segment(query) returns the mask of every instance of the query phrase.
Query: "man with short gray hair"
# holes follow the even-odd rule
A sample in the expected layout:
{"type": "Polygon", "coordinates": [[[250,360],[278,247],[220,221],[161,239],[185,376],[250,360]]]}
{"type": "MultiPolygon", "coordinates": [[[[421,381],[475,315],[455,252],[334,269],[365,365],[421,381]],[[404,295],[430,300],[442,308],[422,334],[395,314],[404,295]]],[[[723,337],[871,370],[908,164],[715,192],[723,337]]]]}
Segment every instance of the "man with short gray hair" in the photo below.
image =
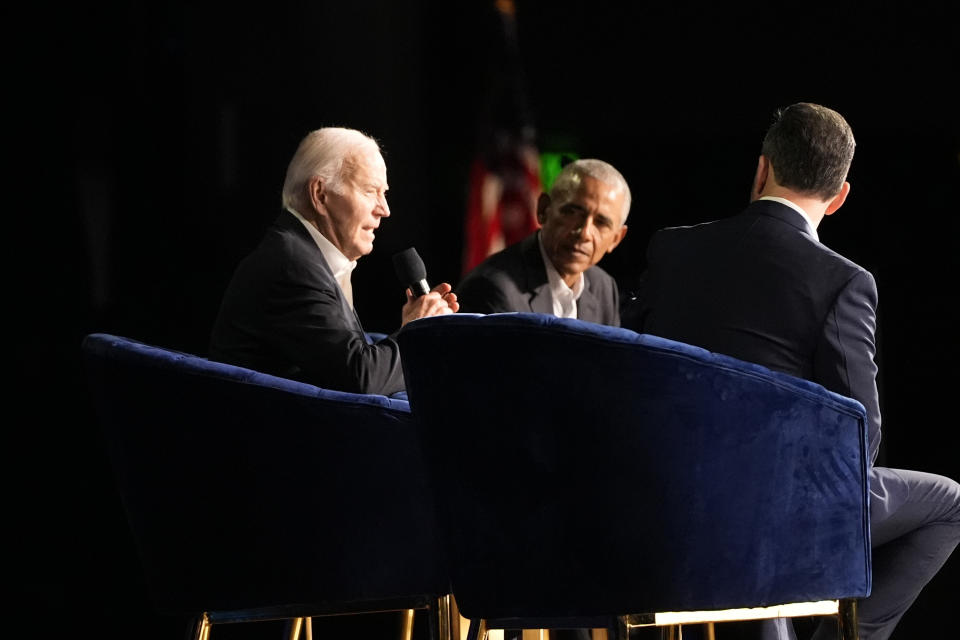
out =
{"type": "Polygon", "coordinates": [[[611,164],[595,159],[579,159],[564,167],[549,192],[540,195],[537,205],[537,218],[541,228],[523,240],[489,257],[471,271],[456,288],[462,311],[478,313],[514,312],[539,312],[619,327],[619,290],[613,278],[596,265],[607,254],[613,251],[623,239],[627,231],[625,223],[630,207],[630,190],[623,176],[611,164]]]}

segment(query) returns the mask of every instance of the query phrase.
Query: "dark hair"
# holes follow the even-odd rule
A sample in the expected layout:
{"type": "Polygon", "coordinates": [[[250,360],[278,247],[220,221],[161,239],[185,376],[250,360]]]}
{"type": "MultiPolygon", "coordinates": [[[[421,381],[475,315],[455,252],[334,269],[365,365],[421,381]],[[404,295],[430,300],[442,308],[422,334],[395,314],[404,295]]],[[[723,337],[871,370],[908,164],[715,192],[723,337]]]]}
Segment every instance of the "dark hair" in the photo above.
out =
{"type": "Polygon", "coordinates": [[[761,151],[771,164],[778,184],[804,194],[827,200],[839,193],[845,180],[854,154],[855,142],[851,128],[840,114],[828,108],[813,103],[797,103],[777,111],[772,124],[765,135],[761,151]]]}

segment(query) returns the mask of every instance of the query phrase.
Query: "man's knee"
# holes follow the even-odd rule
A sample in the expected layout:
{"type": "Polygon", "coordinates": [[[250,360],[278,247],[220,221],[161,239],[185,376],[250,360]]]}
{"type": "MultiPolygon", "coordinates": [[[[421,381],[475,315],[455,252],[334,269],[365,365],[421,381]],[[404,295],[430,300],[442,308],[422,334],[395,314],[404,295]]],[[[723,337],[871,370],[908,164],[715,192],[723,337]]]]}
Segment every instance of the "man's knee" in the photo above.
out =
{"type": "Polygon", "coordinates": [[[872,539],[875,547],[914,531],[934,525],[945,525],[958,528],[957,535],[960,536],[960,484],[950,478],[932,473],[882,467],[873,467],[870,472],[870,502],[872,539]]]}

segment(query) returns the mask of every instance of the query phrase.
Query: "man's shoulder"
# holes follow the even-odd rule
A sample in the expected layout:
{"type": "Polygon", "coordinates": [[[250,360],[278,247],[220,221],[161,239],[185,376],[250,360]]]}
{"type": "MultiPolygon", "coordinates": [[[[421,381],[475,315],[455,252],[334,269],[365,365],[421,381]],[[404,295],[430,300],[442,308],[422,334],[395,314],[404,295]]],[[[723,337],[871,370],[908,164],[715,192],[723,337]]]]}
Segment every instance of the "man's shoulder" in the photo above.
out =
{"type": "Polygon", "coordinates": [[[695,256],[702,252],[698,247],[711,247],[724,242],[724,236],[730,233],[729,228],[733,225],[731,217],[692,224],[663,227],[653,232],[648,241],[646,250],[649,259],[658,261],[664,259],[672,261],[678,259],[686,260],[682,256],[689,254],[695,256]]]}
{"type": "MultiPolygon", "coordinates": [[[[460,282],[455,289],[461,304],[461,310],[469,312],[492,313],[492,312],[529,310],[528,296],[531,286],[531,279],[526,262],[531,259],[532,251],[539,251],[533,236],[533,249],[530,248],[531,236],[490,256],[470,271],[460,282]]],[[[535,255],[536,260],[540,259],[539,255],[535,255]]]]}
{"type": "MultiPolygon", "coordinates": [[[[806,231],[802,226],[794,223],[793,211],[787,222],[781,217],[765,215],[758,216],[758,227],[763,229],[762,244],[768,252],[783,256],[790,259],[802,261],[804,270],[814,274],[832,273],[835,278],[847,280],[859,274],[865,274],[868,278],[872,278],[869,271],[838,251],[825,244],[823,240],[806,231]]],[[[754,224],[748,216],[744,216],[748,224],[754,224]]]]}
{"type": "Polygon", "coordinates": [[[743,217],[738,215],[732,215],[727,217],[681,225],[668,226],[657,229],[651,236],[651,241],[687,241],[694,238],[705,237],[716,234],[721,234],[732,230],[743,222],[743,217]]]}
{"type": "Polygon", "coordinates": [[[708,268],[718,268],[718,261],[733,259],[740,265],[751,265],[753,269],[778,273],[785,268],[792,269],[797,278],[816,284],[819,290],[833,296],[838,290],[851,286],[876,292],[876,281],[870,271],[807,233],[767,216],[753,216],[746,214],[685,227],[673,227],[659,230],[651,239],[648,255],[651,261],[670,266],[686,263],[708,268]],[[730,258],[730,247],[736,247],[738,257],[730,258]]]}
{"type": "Polygon", "coordinates": [[[867,269],[848,257],[824,243],[822,240],[814,240],[806,237],[804,247],[817,255],[819,260],[851,272],[861,273],[870,273],[867,269]]]}
{"type": "Polygon", "coordinates": [[[474,271],[481,273],[488,272],[497,272],[516,268],[523,264],[525,252],[529,249],[530,238],[527,238],[505,248],[489,256],[483,261],[475,267],[474,271]]]}
{"type": "Polygon", "coordinates": [[[525,252],[530,248],[527,246],[528,238],[503,249],[489,256],[467,273],[461,281],[461,285],[478,280],[487,280],[502,283],[515,283],[522,273],[525,259],[525,252]]]}
{"type": "Polygon", "coordinates": [[[522,278],[522,271],[519,267],[519,263],[499,257],[495,260],[486,260],[463,277],[456,288],[458,295],[463,292],[484,288],[491,288],[506,291],[519,291],[522,278]]]}
{"type": "Polygon", "coordinates": [[[268,272],[277,277],[284,275],[309,274],[322,277],[326,271],[322,254],[304,227],[299,229],[295,225],[303,225],[291,215],[286,213],[287,221],[282,213],[265,231],[258,244],[241,262],[241,269],[263,273],[268,272]]]}
{"type": "Polygon", "coordinates": [[[834,275],[839,285],[848,286],[854,281],[858,282],[857,287],[864,287],[868,290],[872,290],[874,296],[876,291],[876,282],[872,273],[866,268],[860,265],[849,258],[824,245],[819,244],[821,269],[825,271],[829,269],[834,275]]]}
{"type": "Polygon", "coordinates": [[[283,211],[265,231],[261,245],[276,250],[291,253],[303,252],[310,253],[317,245],[301,222],[288,212],[283,211]]]}

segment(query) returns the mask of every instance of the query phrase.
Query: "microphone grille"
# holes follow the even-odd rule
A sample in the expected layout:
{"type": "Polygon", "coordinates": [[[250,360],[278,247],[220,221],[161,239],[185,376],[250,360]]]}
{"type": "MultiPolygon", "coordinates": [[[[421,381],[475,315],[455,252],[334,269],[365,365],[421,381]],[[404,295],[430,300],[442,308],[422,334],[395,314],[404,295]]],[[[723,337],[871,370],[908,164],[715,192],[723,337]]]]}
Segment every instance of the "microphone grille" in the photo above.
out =
{"type": "Polygon", "coordinates": [[[426,279],[426,269],[423,261],[414,247],[410,247],[402,251],[398,252],[393,255],[393,260],[394,268],[398,278],[402,284],[407,285],[411,283],[426,279]]]}

